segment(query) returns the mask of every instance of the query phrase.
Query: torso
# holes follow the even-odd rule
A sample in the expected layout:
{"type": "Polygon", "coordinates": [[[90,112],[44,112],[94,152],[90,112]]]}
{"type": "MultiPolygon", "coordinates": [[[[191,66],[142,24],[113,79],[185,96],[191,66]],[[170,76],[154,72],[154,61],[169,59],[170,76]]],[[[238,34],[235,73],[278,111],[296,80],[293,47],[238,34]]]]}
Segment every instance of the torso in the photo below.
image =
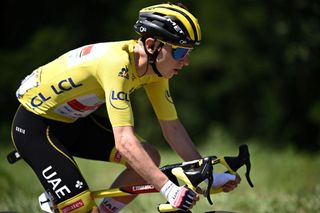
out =
{"type": "Polygon", "coordinates": [[[139,87],[144,86],[159,119],[176,119],[176,112],[169,93],[168,80],[154,75],[150,75],[138,77],[135,66],[133,51],[136,41],[132,40],[128,41],[101,43],[84,46],[70,51],[53,61],[37,69],[23,81],[17,92],[17,96],[22,105],[30,111],[47,118],[64,122],[73,122],[78,118],[86,116],[98,109],[101,105],[106,104],[109,117],[113,126],[133,125],[134,124],[130,100],[130,93],[139,87]]]}

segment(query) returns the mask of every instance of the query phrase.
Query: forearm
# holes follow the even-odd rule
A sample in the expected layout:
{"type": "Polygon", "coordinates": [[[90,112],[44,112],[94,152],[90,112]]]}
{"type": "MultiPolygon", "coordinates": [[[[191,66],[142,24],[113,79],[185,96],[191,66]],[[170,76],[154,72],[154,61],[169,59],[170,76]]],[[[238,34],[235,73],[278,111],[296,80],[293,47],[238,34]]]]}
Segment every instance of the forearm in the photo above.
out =
{"type": "Polygon", "coordinates": [[[197,159],[201,158],[201,156],[186,130],[180,122],[179,120],[176,120],[172,121],[160,121],[160,124],[162,128],[164,136],[167,141],[173,150],[175,150],[178,155],[185,161],[197,159]]]}
{"type": "Polygon", "coordinates": [[[186,161],[202,158],[199,152],[197,150],[194,144],[188,135],[184,133],[182,135],[181,132],[176,132],[175,136],[173,138],[175,139],[168,139],[168,142],[169,144],[185,162],[186,161]]]}
{"type": "Polygon", "coordinates": [[[161,188],[168,180],[167,176],[163,174],[157,166],[156,166],[139,141],[131,131],[130,127],[124,128],[114,128],[115,136],[115,142],[117,150],[123,155],[130,167],[142,177],[145,181],[154,185],[157,190],[160,190],[161,188]]]}

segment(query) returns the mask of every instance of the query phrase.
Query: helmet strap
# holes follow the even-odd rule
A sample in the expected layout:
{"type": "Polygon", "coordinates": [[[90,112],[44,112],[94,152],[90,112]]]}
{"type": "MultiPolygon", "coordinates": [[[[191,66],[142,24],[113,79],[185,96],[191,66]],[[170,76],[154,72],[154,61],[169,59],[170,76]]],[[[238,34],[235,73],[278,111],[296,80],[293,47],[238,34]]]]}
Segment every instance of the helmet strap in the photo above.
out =
{"type": "MultiPolygon", "coordinates": [[[[161,42],[158,47],[152,54],[148,52],[145,41],[147,40],[144,37],[142,40],[143,42],[145,51],[148,57],[147,61],[149,62],[147,63],[151,65],[153,70],[158,76],[159,77],[163,77],[159,70],[158,69],[156,65],[156,60],[164,44],[161,42]]],[[[156,39],[155,40],[156,42],[156,39]]]]}

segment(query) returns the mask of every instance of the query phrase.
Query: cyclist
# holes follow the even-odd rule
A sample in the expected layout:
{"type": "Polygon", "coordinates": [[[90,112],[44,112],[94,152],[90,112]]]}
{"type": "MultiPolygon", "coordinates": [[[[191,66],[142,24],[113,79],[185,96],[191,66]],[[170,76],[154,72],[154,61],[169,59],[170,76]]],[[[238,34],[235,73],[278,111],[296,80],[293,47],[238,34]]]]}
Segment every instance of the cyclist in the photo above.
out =
{"type": "MultiPolygon", "coordinates": [[[[133,115],[130,100],[130,94],[136,89],[140,87],[144,88],[158,118],[164,137],[173,149],[185,160],[190,160],[202,158],[177,116],[176,110],[169,92],[169,79],[178,74],[183,67],[189,65],[189,53],[196,46],[200,44],[201,38],[200,27],[196,18],[181,5],[167,4],[159,4],[142,9],[139,14],[139,18],[133,28],[141,37],[137,40],[133,40],[91,44],[69,51],[55,60],[43,66],[39,67],[23,80],[16,93],[17,97],[21,104],[14,118],[12,128],[12,134],[14,145],[24,159],[35,172],[41,183],[61,212],[84,212],[97,211],[96,205],[90,195],[90,190],[73,157],[77,157],[125,164],[126,168],[115,180],[111,187],[116,187],[134,184],[151,183],[175,207],[186,210],[192,207],[199,198],[198,194],[185,186],[179,187],[172,182],[159,170],[160,156],[157,150],[137,136],[134,129],[133,115]],[[108,119],[96,115],[92,113],[105,103],[108,119]]],[[[117,212],[133,200],[136,196],[103,199],[99,207],[99,212],[117,212]]],[[[229,191],[234,189],[241,180],[238,176],[226,174],[213,174],[215,178],[214,187],[223,187],[224,191],[229,191]]]]}

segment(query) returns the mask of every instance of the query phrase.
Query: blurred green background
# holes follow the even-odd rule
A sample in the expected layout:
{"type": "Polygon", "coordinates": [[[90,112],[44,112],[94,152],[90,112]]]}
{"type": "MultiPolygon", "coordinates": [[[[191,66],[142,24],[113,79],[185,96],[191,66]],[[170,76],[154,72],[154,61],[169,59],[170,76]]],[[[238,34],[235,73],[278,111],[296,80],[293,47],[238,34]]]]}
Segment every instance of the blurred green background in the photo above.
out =
{"type": "MultiPolygon", "coordinates": [[[[280,169],[284,172],[279,185],[275,184],[274,189],[279,189],[280,183],[303,167],[306,174],[300,174],[301,187],[295,192],[297,196],[303,192],[319,198],[319,178],[308,183],[310,176],[317,177],[316,172],[319,168],[320,132],[320,64],[319,60],[320,50],[320,0],[220,0],[202,1],[181,0],[199,20],[203,34],[202,44],[192,52],[189,66],[171,81],[171,92],[177,108],[179,116],[202,153],[209,150],[211,154],[219,154],[219,147],[228,147],[234,151],[240,143],[249,143],[255,147],[256,162],[261,168],[255,168],[262,185],[262,180],[273,182],[272,173],[280,169]],[[266,170],[268,156],[272,156],[273,171],[269,173],[259,173],[266,170]],[[289,156],[286,169],[282,168],[282,157],[289,156]]],[[[18,104],[14,94],[22,79],[34,69],[52,60],[67,51],[89,43],[123,40],[139,37],[132,30],[140,8],[164,1],[124,0],[120,1],[110,0],[76,0],[34,1],[2,0],[0,4],[0,24],[1,28],[0,41],[0,89],[1,93],[0,106],[0,156],[4,165],[5,154],[12,146],[10,142],[10,125],[18,104]]],[[[154,114],[142,90],[135,92],[132,98],[134,107],[135,119],[138,133],[166,152],[168,147],[164,142],[154,114]]],[[[0,171],[4,186],[11,177],[11,169],[2,167],[0,171]]],[[[256,199],[265,199],[265,192],[260,192],[256,199]]],[[[277,200],[279,206],[284,204],[277,200]]]]}
{"type": "MultiPolygon", "coordinates": [[[[177,106],[180,117],[193,137],[201,139],[206,137],[212,126],[220,126],[240,141],[250,138],[257,138],[276,146],[291,144],[298,148],[310,151],[320,150],[320,104],[319,95],[320,65],[319,61],[320,49],[320,2],[316,0],[225,0],[199,1],[183,0],[182,2],[198,17],[203,33],[203,41],[200,47],[192,52],[190,65],[179,76],[172,80],[171,91],[177,106]]],[[[1,142],[7,142],[8,128],[18,103],[15,97],[15,92],[21,80],[35,68],[52,60],[65,52],[78,46],[97,42],[123,40],[137,37],[133,30],[139,9],[163,1],[124,0],[120,1],[104,0],[76,1],[32,1],[2,0],[0,10],[0,21],[2,30],[0,42],[0,57],[1,71],[0,75],[1,103],[1,142]]],[[[143,130],[143,135],[153,141],[159,141],[159,130],[148,101],[139,95],[134,99],[136,123],[137,127],[143,130]]]]}

